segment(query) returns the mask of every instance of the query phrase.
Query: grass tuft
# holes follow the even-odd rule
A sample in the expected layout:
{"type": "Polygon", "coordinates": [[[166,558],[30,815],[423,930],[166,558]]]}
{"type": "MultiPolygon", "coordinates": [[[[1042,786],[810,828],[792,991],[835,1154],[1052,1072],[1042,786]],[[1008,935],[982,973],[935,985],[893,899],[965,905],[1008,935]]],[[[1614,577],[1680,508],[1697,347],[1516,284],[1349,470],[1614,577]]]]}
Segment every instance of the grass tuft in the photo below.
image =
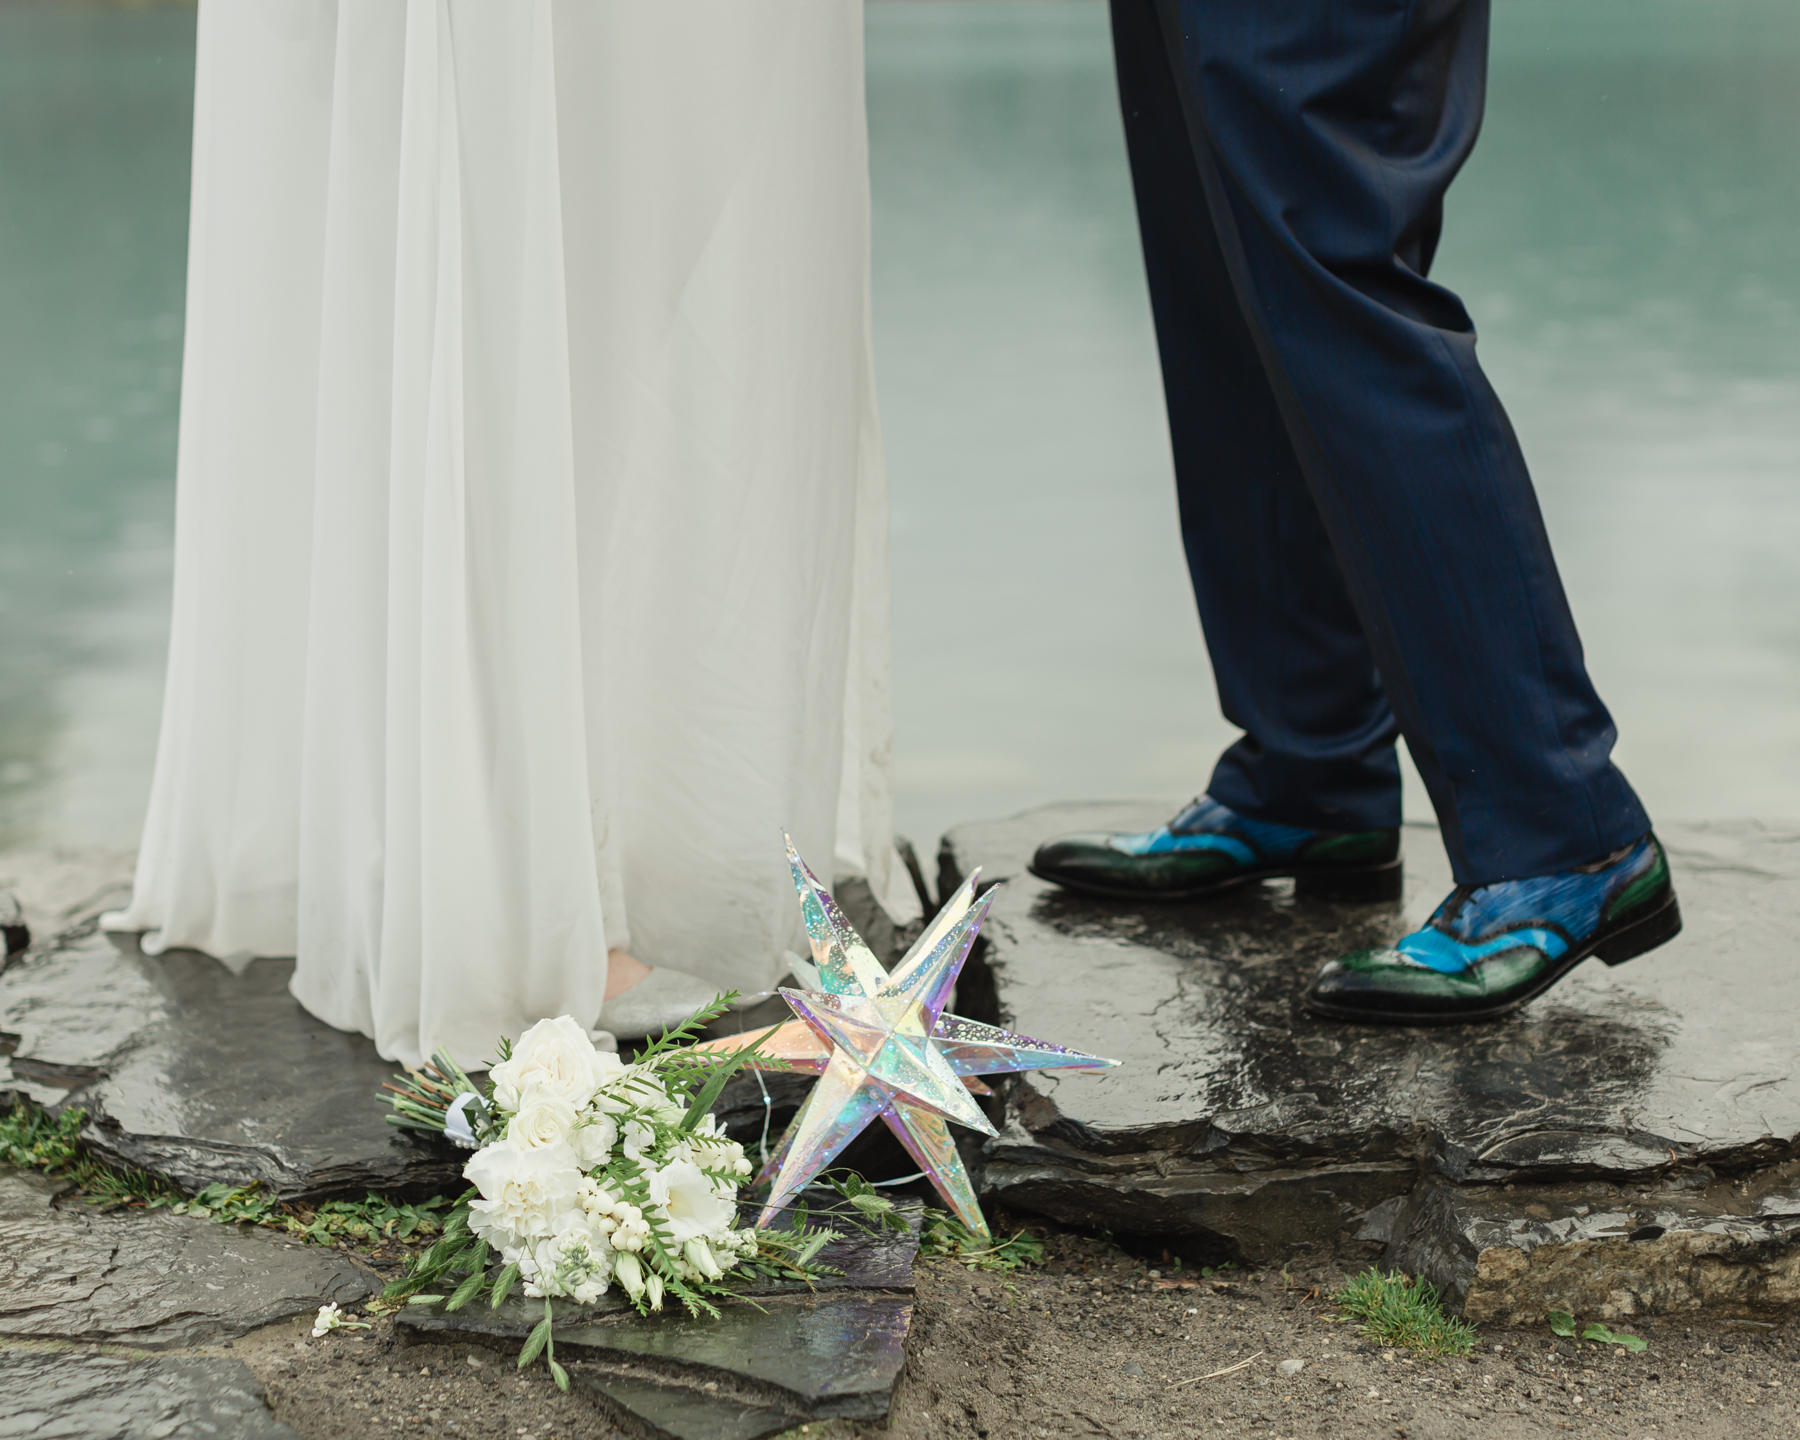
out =
{"type": "Polygon", "coordinates": [[[139,1171],[112,1167],[89,1156],[80,1144],[80,1131],[87,1115],[81,1108],[70,1108],[53,1115],[21,1099],[0,1115],[0,1164],[71,1178],[85,1198],[105,1209],[122,1206],[166,1203],[180,1193],[158,1177],[139,1171]]]}
{"type": "Polygon", "coordinates": [[[0,1115],[0,1164],[21,1168],[47,1171],[65,1167],[76,1158],[79,1133],[84,1116],[80,1110],[68,1110],[55,1117],[20,1100],[0,1115]]]}
{"type": "Polygon", "coordinates": [[[1472,1326],[1445,1314],[1438,1289],[1424,1278],[1412,1279],[1397,1271],[1385,1274],[1373,1268],[1351,1279],[1331,1297],[1341,1312],[1360,1321],[1360,1333],[1381,1343],[1412,1350],[1429,1357],[1460,1356],[1472,1352],[1477,1336],[1472,1326]]]}
{"type": "Polygon", "coordinates": [[[926,1220],[921,1237],[921,1249],[926,1255],[952,1259],[972,1269],[994,1272],[1006,1272],[1043,1263],[1044,1254],[1042,1242],[1023,1230],[1009,1238],[997,1239],[978,1235],[952,1216],[936,1214],[926,1220]]]}

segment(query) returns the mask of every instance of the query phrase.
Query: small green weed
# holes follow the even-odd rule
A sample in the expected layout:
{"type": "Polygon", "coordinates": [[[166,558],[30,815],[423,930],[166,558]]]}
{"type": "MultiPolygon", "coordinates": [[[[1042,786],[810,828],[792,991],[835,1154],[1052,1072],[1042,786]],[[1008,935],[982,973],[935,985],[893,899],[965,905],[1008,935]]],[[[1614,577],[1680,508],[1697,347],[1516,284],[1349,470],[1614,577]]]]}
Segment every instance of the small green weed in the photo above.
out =
{"type": "Polygon", "coordinates": [[[398,1204],[370,1192],[362,1202],[328,1201],[309,1211],[299,1206],[286,1218],[291,1233],[302,1233],[324,1244],[336,1238],[346,1238],[367,1243],[380,1239],[411,1240],[441,1233],[455,1201],[449,1196],[438,1196],[413,1204],[398,1204]]]}
{"type": "Polygon", "coordinates": [[[143,1171],[113,1168],[84,1155],[79,1155],[67,1172],[76,1182],[82,1195],[103,1210],[140,1205],[153,1205],[179,1194],[167,1181],[143,1171]]]}
{"type": "Polygon", "coordinates": [[[1410,1349],[1430,1357],[1466,1355],[1472,1351],[1476,1338],[1473,1326],[1445,1315],[1438,1289],[1424,1278],[1412,1279],[1396,1271],[1385,1275],[1373,1268],[1351,1279],[1331,1297],[1342,1312],[1361,1321],[1360,1332],[1379,1342],[1410,1349]]]}
{"type": "Polygon", "coordinates": [[[176,1192],[161,1179],[138,1171],[117,1169],[93,1159],[82,1150],[79,1138],[86,1114],[77,1107],[53,1115],[21,1100],[0,1115],[0,1164],[71,1178],[83,1195],[104,1209],[151,1202],[161,1197],[174,1197],[176,1192]]]}
{"type": "Polygon", "coordinates": [[[849,1228],[874,1237],[888,1231],[905,1235],[910,1224],[894,1201],[853,1170],[825,1171],[781,1208],[788,1220],[788,1227],[797,1232],[819,1226],[835,1230],[849,1228]],[[812,1202],[820,1191],[830,1192],[837,1200],[815,1210],[812,1202]]]}
{"type": "Polygon", "coordinates": [[[363,1201],[330,1201],[315,1205],[288,1205],[265,1193],[257,1183],[236,1187],[216,1183],[187,1198],[161,1178],[140,1171],[114,1169],[85,1153],[79,1139],[86,1112],[74,1107],[53,1115],[22,1101],[0,1115],[0,1164],[71,1178],[83,1196],[104,1209],[135,1205],[228,1223],[253,1224],[279,1229],[308,1241],[331,1246],[345,1239],[367,1244],[387,1239],[406,1241],[440,1233],[453,1200],[440,1196],[415,1204],[399,1204],[371,1192],[363,1201]]]}
{"type": "MultiPolygon", "coordinates": [[[[844,1170],[827,1173],[820,1178],[827,1187],[838,1194],[854,1211],[863,1227],[874,1233],[886,1230],[901,1234],[907,1233],[908,1224],[891,1198],[881,1194],[878,1188],[855,1171],[844,1170]]],[[[835,1220],[840,1217],[834,1215],[828,1218],[835,1220]]]]}
{"type": "Polygon", "coordinates": [[[276,1204],[274,1198],[260,1195],[260,1184],[255,1183],[235,1188],[222,1183],[215,1183],[187,1198],[176,1196],[161,1197],[150,1202],[150,1208],[167,1208],[177,1214],[213,1219],[223,1223],[269,1224],[273,1220],[276,1204]]]}
{"type": "Polygon", "coordinates": [[[996,1272],[1005,1272],[1041,1263],[1044,1255],[1042,1242],[1024,1231],[1002,1240],[978,1235],[949,1215],[936,1214],[926,1220],[921,1237],[921,1250],[928,1255],[953,1259],[971,1268],[996,1272]]]}
{"type": "Polygon", "coordinates": [[[59,1170],[71,1163],[76,1156],[80,1129],[85,1117],[81,1110],[66,1110],[56,1117],[26,1103],[15,1103],[0,1119],[0,1164],[44,1171],[59,1170]]]}
{"type": "Polygon", "coordinates": [[[1633,1353],[1641,1353],[1648,1348],[1646,1341],[1638,1336],[1613,1331],[1602,1323],[1592,1322],[1581,1328],[1577,1335],[1578,1321],[1567,1311],[1550,1311],[1547,1317],[1552,1332],[1559,1336],[1599,1344],[1616,1344],[1633,1353]]]}
{"type": "Polygon", "coordinates": [[[410,1240],[440,1233],[453,1202],[443,1195],[415,1204],[399,1204],[371,1192],[360,1202],[330,1201],[315,1205],[285,1205],[253,1184],[235,1188],[222,1184],[210,1185],[190,1198],[164,1197],[150,1202],[152,1207],[227,1223],[252,1224],[281,1229],[294,1236],[328,1246],[345,1239],[368,1245],[387,1239],[410,1240]]]}

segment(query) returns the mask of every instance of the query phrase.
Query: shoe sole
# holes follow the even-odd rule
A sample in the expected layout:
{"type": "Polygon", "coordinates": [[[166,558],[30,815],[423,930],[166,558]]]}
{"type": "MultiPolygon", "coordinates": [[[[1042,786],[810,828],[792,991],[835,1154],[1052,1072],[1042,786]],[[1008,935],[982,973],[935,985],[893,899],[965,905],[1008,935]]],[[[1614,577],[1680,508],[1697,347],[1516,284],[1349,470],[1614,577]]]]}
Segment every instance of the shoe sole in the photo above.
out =
{"type": "Polygon", "coordinates": [[[1289,878],[1296,880],[1296,898],[1344,903],[1372,903],[1402,899],[1404,884],[1403,860],[1398,858],[1380,865],[1348,869],[1298,869],[1294,867],[1271,867],[1180,890],[1140,890],[1107,886],[1048,874],[1028,865],[1031,875],[1082,895],[1121,901],[1168,903],[1206,898],[1263,880],[1289,878]]]}
{"type": "Polygon", "coordinates": [[[1434,1015],[1408,1011],[1381,1011],[1335,1006],[1304,997],[1303,1004],[1309,1013],[1322,1018],[1370,1024],[1434,1027],[1500,1020],[1544,993],[1585,959],[1597,958],[1610,967],[1620,965],[1666,943],[1683,929],[1677,897],[1672,889],[1665,902],[1648,914],[1621,929],[1570,952],[1527,991],[1493,1007],[1434,1015]]]}

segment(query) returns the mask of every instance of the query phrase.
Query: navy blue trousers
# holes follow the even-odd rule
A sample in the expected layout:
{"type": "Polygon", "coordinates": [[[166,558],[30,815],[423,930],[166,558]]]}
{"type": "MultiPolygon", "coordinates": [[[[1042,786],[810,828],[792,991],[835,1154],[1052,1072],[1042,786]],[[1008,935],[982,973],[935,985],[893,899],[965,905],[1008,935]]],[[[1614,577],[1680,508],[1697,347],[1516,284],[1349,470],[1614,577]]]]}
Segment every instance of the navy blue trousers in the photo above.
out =
{"type": "Polygon", "coordinates": [[[1430,792],[1458,882],[1477,883],[1553,872],[1596,859],[1645,833],[1650,821],[1610,756],[1616,731],[1591,683],[1519,443],[1475,356],[1475,330],[1458,297],[1428,280],[1447,188],[1475,142],[1485,98],[1487,0],[1111,0],[1117,69],[1166,395],[1186,553],[1225,716],[1246,733],[1218,762],[1208,793],[1250,818],[1335,830],[1391,827],[1401,819],[1396,735],[1403,735],[1430,792]]]}

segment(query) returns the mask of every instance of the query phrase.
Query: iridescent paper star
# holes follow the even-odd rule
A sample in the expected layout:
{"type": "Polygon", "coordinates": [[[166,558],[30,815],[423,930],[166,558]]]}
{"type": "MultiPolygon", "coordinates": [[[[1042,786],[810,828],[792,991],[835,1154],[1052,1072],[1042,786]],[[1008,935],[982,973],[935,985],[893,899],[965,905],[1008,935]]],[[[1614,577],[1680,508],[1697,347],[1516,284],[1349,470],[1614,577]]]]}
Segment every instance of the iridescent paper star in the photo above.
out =
{"type": "MultiPolygon", "coordinates": [[[[886,1123],[965,1225],[986,1236],[986,1223],[946,1122],[956,1122],[991,1136],[996,1133],[970,1093],[992,1093],[974,1076],[1055,1068],[1098,1069],[1118,1064],[956,1016],[943,1011],[992,900],[993,891],[976,898],[977,870],[944,906],[891,974],[886,971],[788,841],[787,849],[821,989],[780,991],[798,1018],[779,1027],[761,1047],[774,1063],[818,1074],[820,1078],[757,1178],[773,1187],[758,1223],[769,1223],[787,1200],[825,1170],[855,1136],[877,1117],[886,1123]]],[[[699,1048],[729,1053],[751,1042],[749,1035],[708,1042],[699,1048]]]]}

